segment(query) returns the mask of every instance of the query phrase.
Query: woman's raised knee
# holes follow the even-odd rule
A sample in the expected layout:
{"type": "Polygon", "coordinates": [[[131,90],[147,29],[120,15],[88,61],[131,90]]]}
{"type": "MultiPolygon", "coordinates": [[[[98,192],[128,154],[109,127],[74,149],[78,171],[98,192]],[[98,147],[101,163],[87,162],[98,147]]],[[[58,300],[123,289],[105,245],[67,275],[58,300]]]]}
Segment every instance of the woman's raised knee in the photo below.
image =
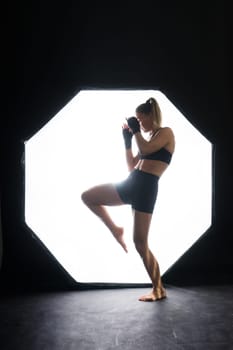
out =
{"type": "Polygon", "coordinates": [[[91,202],[91,198],[90,193],[87,189],[87,191],[85,191],[81,194],[81,198],[84,203],[87,204],[91,202]]]}

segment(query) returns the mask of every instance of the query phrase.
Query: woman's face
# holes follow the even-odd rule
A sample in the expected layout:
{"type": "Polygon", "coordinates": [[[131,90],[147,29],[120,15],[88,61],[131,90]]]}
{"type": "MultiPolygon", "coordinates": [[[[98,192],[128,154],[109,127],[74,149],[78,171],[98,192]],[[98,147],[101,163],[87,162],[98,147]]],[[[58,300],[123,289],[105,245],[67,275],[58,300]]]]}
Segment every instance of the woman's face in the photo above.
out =
{"type": "Polygon", "coordinates": [[[153,126],[152,120],[150,116],[150,115],[143,113],[136,113],[136,116],[140,124],[140,126],[144,132],[148,132],[152,130],[152,124],[153,126]]]}

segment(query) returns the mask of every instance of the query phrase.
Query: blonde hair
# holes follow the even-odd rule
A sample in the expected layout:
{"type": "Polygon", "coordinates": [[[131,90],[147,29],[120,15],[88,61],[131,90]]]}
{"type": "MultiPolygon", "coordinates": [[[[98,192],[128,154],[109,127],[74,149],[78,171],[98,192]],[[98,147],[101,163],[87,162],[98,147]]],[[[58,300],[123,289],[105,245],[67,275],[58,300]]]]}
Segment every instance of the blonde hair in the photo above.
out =
{"type": "Polygon", "coordinates": [[[142,113],[147,115],[151,114],[152,115],[153,123],[154,124],[159,127],[161,127],[162,121],[162,115],[161,110],[157,101],[152,97],[150,97],[146,102],[139,105],[136,109],[136,113],[142,113]]]}

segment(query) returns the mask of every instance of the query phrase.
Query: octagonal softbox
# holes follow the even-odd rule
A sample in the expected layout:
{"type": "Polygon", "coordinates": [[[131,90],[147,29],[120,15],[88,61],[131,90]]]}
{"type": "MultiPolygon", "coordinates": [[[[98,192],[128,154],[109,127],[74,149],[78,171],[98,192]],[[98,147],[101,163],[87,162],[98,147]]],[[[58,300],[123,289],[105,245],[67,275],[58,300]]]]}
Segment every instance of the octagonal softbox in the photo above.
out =
{"type": "MultiPolygon", "coordinates": [[[[176,262],[211,225],[212,216],[212,145],[160,91],[149,90],[143,91],[118,91],[84,90],[79,93],[35,135],[25,142],[25,220],[27,224],[72,277],[78,282],[89,283],[150,283],[141,260],[134,247],[132,237],[132,220],[131,207],[125,206],[108,208],[116,223],[125,227],[125,239],[129,250],[128,254],[118,245],[102,222],[85,207],[81,199],[81,193],[89,187],[100,183],[121,181],[128,175],[121,129],[124,119],[135,114],[135,108],[150,97],[155,97],[160,105],[163,116],[163,125],[173,128],[176,140],[176,147],[172,162],[159,181],[159,192],[149,234],[149,244],[159,262],[162,275],[176,262]]],[[[133,152],[137,146],[133,143],[133,152]]]]}

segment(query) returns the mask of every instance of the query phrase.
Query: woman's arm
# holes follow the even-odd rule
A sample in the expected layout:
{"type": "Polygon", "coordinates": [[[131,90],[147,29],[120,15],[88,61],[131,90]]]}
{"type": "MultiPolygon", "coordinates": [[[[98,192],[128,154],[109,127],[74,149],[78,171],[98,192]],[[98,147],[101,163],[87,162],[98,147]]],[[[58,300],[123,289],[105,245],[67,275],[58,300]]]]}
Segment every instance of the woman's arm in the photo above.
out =
{"type": "Polygon", "coordinates": [[[125,153],[127,166],[129,171],[133,171],[132,170],[137,163],[139,159],[139,156],[134,156],[132,152],[132,137],[133,135],[126,124],[124,124],[122,129],[122,133],[125,145],[125,153]]]}
{"type": "Polygon", "coordinates": [[[136,143],[138,147],[140,153],[144,155],[147,154],[151,154],[149,153],[155,152],[163,147],[164,147],[170,142],[172,135],[172,130],[168,127],[164,127],[166,128],[161,129],[156,136],[149,141],[148,141],[144,139],[140,132],[138,132],[134,134],[136,143]]]}
{"type": "Polygon", "coordinates": [[[129,171],[132,171],[136,164],[138,163],[139,159],[139,155],[133,156],[132,149],[130,148],[131,149],[126,149],[126,153],[125,151],[126,156],[126,160],[127,166],[129,171]]]}

